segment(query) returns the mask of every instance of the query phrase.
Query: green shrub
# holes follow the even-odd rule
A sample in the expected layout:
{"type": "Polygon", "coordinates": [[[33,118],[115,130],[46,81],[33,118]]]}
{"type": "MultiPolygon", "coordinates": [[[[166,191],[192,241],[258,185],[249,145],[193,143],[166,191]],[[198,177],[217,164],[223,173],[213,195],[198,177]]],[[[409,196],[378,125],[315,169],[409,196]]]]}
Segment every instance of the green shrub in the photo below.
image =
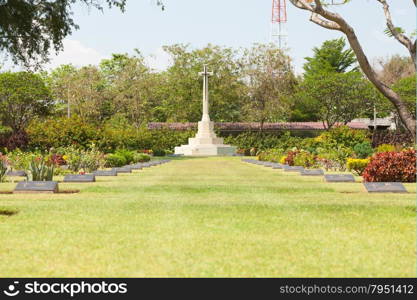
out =
{"type": "Polygon", "coordinates": [[[74,172],[69,169],[65,169],[60,167],[55,167],[54,170],[54,174],[52,175],[57,176],[63,176],[68,175],[73,173],[74,172]]]}
{"type": "Polygon", "coordinates": [[[88,173],[95,171],[100,168],[104,167],[105,163],[105,158],[103,153],[99,151],[97,147],[93,143],[88,150],[84,150],[77,148],[73,146],[60,148],[54,151],[58,153],[63,155],[62,157],[66,162],[70,171],[77,172],[83,170],[88,173]]]}
{"type": "Polygon", "coordinates": [[[83,151],[73,146],[69,146],[71,147],[66,147],[60,148],[56,151],[63,154],[63,158],[67,163],[69,171],[70,170],[74,172],[77,172],[81,170],[82,166],[82,159],[83,151]]]}
{"type": "Polygon", "coordinates": [[[375,153],[394,152],[396,151],[396,146],[388,144],[383,144],[379,146],[375,149],[375,153]]]}
{"type": "Polygon", "coordinates": [[[245,149],[247,154],[253,148],[262,151],[270,149],[279,148],[286,150],[290,149],[294,147],[299,146],[303,143],[303,138],[291,136],[290,132],[286,132],[282,134],[269,133],[253,132],[245,132],[235,136],[229,136],[225,137],[225,143],[231,145],[236,146],[241,149],[245,149]]]}
{"type": "Polygon", "coordinates": [[[6,156],[1,153],[0,154],[0,182],[5,182],[6,178],[6,174],[8,170],[8,160],[6,156]]]}
{"type": "Polygon", "coordinates": [[[282,149],[268,149],[270,150],[262,151],[258,154],[258,160],[263,161],[275,162],[279,162],[282,157],[283,155],[284,157],[285,151],[282,149]]]}
{"type": "Polygon", "coordinates": [[[95,171],[105,166],[105,161],[104,154],[97,149],[95,145],[92,145],[89,150],[84,150],[82,153],[81,165],[83,170],[88,173],[94,172],[95,171]]]}
{"type": "Polygon", "coordinates": [[[29,147],[33,149],[36,148],[45,151],[49,151],[50,148],[55,148],[73,146],[80,148],[87,149],[93,142],[97,141],[100,135],[100,130],[91,124],[84,122],[77,116],[73,116],[72,118],[61,117],[63,118],[48,119],[43,121],[37,120],[31,122],[27,129],[27,131],[29,142],[29,147]]]}
{"type": "Polygon", "coordinates": [[[134,160],[135,152],[125,149],[118,149],[114,154],[121,157],[124,157],[125,161],[125,164],[131,164],[134,160]]]}
{"type": "Polygon", "coordinates": [[[153,148],[152,151],[153,151],[153,155],[158,157],[162,157],[166,155],[166,151],[162,149],[153,148]]]}
{"type": "Polygon", "coordinates": [[[14,170],[27,170],[34,155],[39,153],[22,152],[19,148],[13,151],[8,153],[7,152],[7,157],[10,168],[14,170]]]}
{"type": "Polygon", "coordinates": [[[355,153],[357,158],[364,159],[370,157],[373,153],[373,149],[370,142],[363,142],[355,145],[353,149],[355,153]]]}
{"type": "Polygon", "coordinates": [[[370,163],[370,159],[359,159],[349,158],[347,161],[347,169],[352,172],[356,173],[357,175],[361,176],[368,165],[370,163]]]}
{"type": "Polygon", "coordinates": [[[357,144],[361,144],[366,142],[370,143],[369,135],[368,131],[351,129],[346,126],[341,126],[329,130],[323,133],[318,137],[315,140],[317,147],[324,148],[330,148],[341,147],[353,149],[357,144]]]}
{"type": "Polygon", "coordinates": [[[297,153],[293,160],[294,167],[295,166],[301,166],[306,168],[310,168],[317,167],[318,165],[316,161],[316,156],[306,151],[302,151],[298,153],[297,153]]]}
{"type": "Polygon", "coordinates": [[[105,166],[108,167],[112,168],[115,167],[121,167],[127,165],[127,161],[125,157],[121,155],[117,154],[108,154],[107,156],[106,154],[105,161],[106,161],[105,166]]]}
{"type": "Polygon", "coordinates": [[[134,155],[134,162],[136,163],[140,163],[149,162],[151,159],[150,155],[149,155],[142,153],[138,153],[134,155]]]}
{"type": "Polygon", "coordinates": [[[166,129],[150,130],[144,127],[140,128],[136,128],[124,120],[115,121],[111,120],[100,126],[85,122],[75,115],[73,118],[58,118],[32,121],[27,130],[28,131],[29,147],[32,149],[38,149],[45,152],[52,148],[59,148],[71,146],[83,149],[88,149],[92,143],[96,144],[100,150],[106,153],[113,153],[118,149],[126,149],[130,150],[145,149],[157,149],[172,150],[177,146],[187,143],[188,139],[195,135],[195,131],[190,130],[184,131],[178,131],[166,129]]]}
{"type": "Polygon", "coordinates": [[[327,171],[344,171],[345,169],[344,165],[342,165],[338,162],[329,158],[317,157],[316,161],[317,161],[318,166],[325,169],[327,171]]]}
{"type": "Polygon", "coordinates": [[[352,149],[341,146],[337,146],[337,147],[331,149],[325,148],[319,148],[317,149],[318,153],[318,156],[324,164],[328,164],[329,167],[325,167],[326,169],[330,168],[329,169],[341,171],[345,171],[346,169],[346,165],[347,159],[353,156],[354,155],[354,151],[352,149]]]}

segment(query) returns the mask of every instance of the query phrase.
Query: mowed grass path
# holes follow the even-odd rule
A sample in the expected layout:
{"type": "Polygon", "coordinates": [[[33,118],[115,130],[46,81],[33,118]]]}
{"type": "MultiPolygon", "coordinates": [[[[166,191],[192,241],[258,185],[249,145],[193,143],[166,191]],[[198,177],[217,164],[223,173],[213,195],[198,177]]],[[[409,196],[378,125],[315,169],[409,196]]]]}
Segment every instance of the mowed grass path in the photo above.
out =
{"type": "MultiPolygon", "coordinates": [[[[18,214],[11,216],[0,216],[0,277],[30,276],[89,277],[99,276],[112,277],[184,277],[241,276],[308,277],[322,276],[335,277],[416,277],[416,225],[415,184],[406,185],[411,193],[407,195],[389,194],[367,194],[360,183],[342,184],[326,184],[319,178],[307,178],[241,162],[239,158],[198,158],[177,160],[165,165],[114,178],[99,178],[99,182],[92,184],[60,184],[61,189],[80,189],[82,193],[69,195],[0,195],[0,209],[18,210],[18,214]]],[[[0,184],[1,190],[13,189],[14,184],[0,184]]]]}

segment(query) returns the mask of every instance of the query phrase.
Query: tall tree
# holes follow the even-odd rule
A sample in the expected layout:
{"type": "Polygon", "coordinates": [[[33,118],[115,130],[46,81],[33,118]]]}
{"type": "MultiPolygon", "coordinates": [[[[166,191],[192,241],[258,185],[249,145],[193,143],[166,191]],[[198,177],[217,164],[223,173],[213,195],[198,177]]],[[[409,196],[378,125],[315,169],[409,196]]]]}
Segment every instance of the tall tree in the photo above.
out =
{"type": "Polygon", "coordinates": [[[357,72],[340,73],[334,72],[322,72],[314,76],[308,77],[301,83],[300,90],[295,96],[305,100],[309,109],[314,112],[328,129],[333,127],[338,124],[346,124],[354,119],[363,115],[371,108],[374,102],[378,100],[380,96],[378,91],[366,80],[362,77],[361,73],[357,72]]]}
{"type": "Polygon", "coordinates": [[[40,76],[29,72],[20,72],[12,73],[10,72],[0,73],[0,119],[3,125],[11,128],[14,133],[22,132],[34,117],[48,114],[53,104],[49,89],[45,86],[44,82],[40,76]]]}
{"type": "Polygon", "coordinates": [[[313,48],[314,56],[312,57],[307,57],[305,58],[307,62],[304,65],[304,69],[305,71],[304,76],[308,76],[313,75],[320,72],[334,72],[343,73],[349,71],[353,71],[357,70],[357,60],[354,53],[352,49],[345,49],[346,45],[346,40],[343,38],[325,41],[320,47],[313,48]]]}
{"type": "Polygon", "coordinates": [[[165,108],[166,120],[176,122],[195,122],[200,120],[202,111],[202,78],[199,78],[198,73],[202,71],[204,65],[208,64],[209,69],[215,73],[210,79],[210,97],[211,117],[215,122],[234,121],[239,121],[241,117],[242,97],[244,85],[240,76],[240,69],[236,59],[236,53],[233,49],[210,45],[201,49],[191,50],[185,45],[164,46],[165,51],[171,56],[173,64],[168,69],[164,75],[165,79],[163,86],[165,96],[163,102],[165,108]]]}
{"type": "MultiPolygon", "coordinates": [[[[342,32],[347,38],[351,47],[355,53],[362,71],[375,86],[396,108],[403,123],[414,139],[416,136],[416,119],[409,111],[405,101],[391,88],[383,82],[377,72],[370,63],[359,40],[353,27],[339,14],[330,10],[321,0],[289,0],[292,4],[301,9],[311,12],[311,16],[310,21],[324,28],[342,32]]],[[[408,51],[415,67],[416,63],[416,43],[415,38],[408,37],[400,28],[394,25],[391,14],[389,5],[386,0],[374,0],[381,4],[385,17],[388,31],[396,41],[403,45],[408,51]]],[[[412,4],[415,8],[417,2],[413,0],[412,4]]],[[[351,0],[345,0],[346,3],[351,0]]]]}
{"type": "Polygon", "coordinates": [[[394,84],[393,84],[392,88],[403,98],[406,103],[411,114],[415,117],[416,117],[416,76],[414,75],[412,76],[406,77],[399,80],[394,84]]]}
{"type": "Polygon", "coordinates": [[[100,122],[113,113],[113,111],[109,111],[109,106],[112,106],[111,100],[108,91],[104,77],[98,68],[94,66],[89,66],[78,69],[70,65],[64,65],[52,71],[47,81],[51,88],[57,103],[63,104],[65,108],[69,107],[69,112],[68,116],[77,115],[84,121],[93,122],[100,122]]]}
{"type": "Polygon", "coordinates": [[[37,67],[48,60],[51,50],[59,51],[63,49],[63,39],[67,36],[71,34],[74,29],[78,29],[78,25],[74,21],[72,15],[72,6],[76,3],[82,3],[88,6],[101,10],[103,9],[103,3],[107,3],[109,7],[115,6],[119,8],[123,11],[127,0],[49,0],[0,0],[0,51],[10,56],[14,63],[23,63],[26,67],[33,66],[37,67]]]}
{"type": "Polygon", "coordinates": [[[44,79],[47,84],[51,90],[53,97],[55,101],[55,111],[58,115],[62,115],[66,114],[68,118],[71,116],[71,91],[74,87],[73,79],[78,71],[77,68],[70,64],[68,65],[62,65],[53,70],[49,73],[46,72],[44,79]]]}
{"type": "Polygon", "coordinates": [[[153,110],[160,105],[156,90],[158,82],[159,76],[153,73],[146,65],[143,57],[137,49],[136,53],[133,57],[126,54],[114,54],[112,58],[101,62],[100,67],[107,81],[113,102],[114,107],[114,111],[122,115],[131,123],[138,127],[143,123],[147,121],[151,121],[153,116],[153,110]]]}
{"type": "Polygon", "coordinates": [[[401,79],[415,75],[416,71],[413,65],[413,61],[409,57],[397,55],[394,55],[386,59],[380,58],[378,62],[381,68],[379,75],[381,79],[386,85],[391,86],[400,79],[401,79]]]}
{"type": "Polygon", "coordinates": [[[288,108],[289,108],[287,99],[293,92],[297,82],[291,64],[291,58],[282,51],[272,44],[268,45],[257,44],[252,48],[245,51],[241,64],[243,67],[243,73],[247,87],[247,100],[244,107],[245,115],[245,119],[260,122],[262,131],[264,122],[270,121],[274,122],[281,121],[287,118],[288,108]]]}

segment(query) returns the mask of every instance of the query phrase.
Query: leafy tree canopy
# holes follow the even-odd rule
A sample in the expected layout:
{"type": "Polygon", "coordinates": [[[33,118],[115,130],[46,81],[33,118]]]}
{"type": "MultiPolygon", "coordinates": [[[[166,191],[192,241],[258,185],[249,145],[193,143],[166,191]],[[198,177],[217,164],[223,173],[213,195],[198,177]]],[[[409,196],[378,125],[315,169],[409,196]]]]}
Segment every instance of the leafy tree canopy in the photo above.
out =
{"type": "Polygon", "coordinates": [[[321,47],[316,47],[313,49],[314,55],[313,57],[307,57],[305,58],[307,62],[304,66],[305,73],[305,77],[312,76],[320,72],[334,72],[343,73],[348,71],[357,70],[356,63],[357,65],[357,60],[355,55],[351,48],[346,49],[346,42],[344,38],[329,40],[324,42],[321,47]]]}
{"type": "Polygon", "coordinates": [[[2,124],[11,128],[13,132],[23,131],[33,117],[47,115],[53,105],[53,102],[49,90],[40,76],[29,72],[17,72],[15,73],[8,72],[0,74],[0,116],[2,124]]]}
{"type": "Polygon", "coordinates": [[[381,98],[380,93],[366,80],[362,76],[359,72],[338,73],[336,72],[322,72],[314,77],[307,77],[300,86],[300,90],[295,97],[295,101],[300,101],[304,109],[300,112],[308,112],[322,121],[330,128],[339,123],[346,124],[352,120],[360,116],[364,116],[366,112],[373,109],[373,104],[381,98]]]}
{"type": "Polygon", "coordinates": [[[398,93],[405,102],[411,114],[416,118],[416,76],[415,75],[401,79],[396,83],[393,86],[393,90],[398,93]]]}
{"type": "Polygon", "coordinates": [[[72,33],[73,29],[79,29],[73,20],[71,7],[76,3],[82,3],[88,6],[102,10],[105,3],[110,7],[116,6],[124,11],[126,0],[50,0],[46,1],[42,0],[0,0],[0,51],[10,56],[13,62],[23,64],[27,67],[33,66],[38,67],[43,63],[47,61],[51,50],[60,51],[63,47],[63,39],[72,33]]]}

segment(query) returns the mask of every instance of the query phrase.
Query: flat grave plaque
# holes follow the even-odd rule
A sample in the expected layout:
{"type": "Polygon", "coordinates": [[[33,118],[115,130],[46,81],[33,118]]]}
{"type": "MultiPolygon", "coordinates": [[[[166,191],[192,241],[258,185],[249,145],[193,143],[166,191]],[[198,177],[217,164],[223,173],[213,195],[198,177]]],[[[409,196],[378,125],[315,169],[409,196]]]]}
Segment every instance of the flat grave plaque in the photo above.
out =
{"type": "Polygon", "coordinates": [[[133,165],[129,166],[130,169],[135,170],[140,170],[144,167],[140,164],[135,164],[137,165],[133,165]]]}
{"type": "Polygon", "coordinates": [[[99,177],[104,176],[102,177],[107,176],[117,176],[117,172],[114,170],[100,170],[96,171],[92,174],[99,177]]]}
{"type": "Polygon", "coordinates": [[[73,174],[69,175],[66,175],[64,178],[64,182],[82,183],[91,182],[95,182],[95,175],[91,174],[83,174],[85,175],[77,174],[73,174]]]}
{"type": "Polygon", "coordinates": [[[324,177],[326,182],[355,182],[355,179],[353,175],[349,174],[332,174],[328,175],[325,175],[324,177]]]}
{"type": "Polygon", "coordinates": [[[304,170],[304,168],[300,166],[284,166],[283,168],[285,172],[299,172],[304,170]]]}
{"type": "Polygon", "coordinates": [[[18,170],[14,171],[9,171],[5,174],[8,176],[17,177],[26,177],[27,175],[28,174],[24,171],[21,171],[18,170]]]}
{"type": "Polygon", "coordinates": [[[402,183],[398,182],[367,182],[363,184],[368,192],[369,193],[408,193],[406,189],[402,183]]]}
{"type": "Polygon", "coordinates": [[[52,181],[20,181],[16,186],[13,192],[14,193],[58,193],[58,182],[52,181]]]}
{"type": "Polygon", "coordinates": [[[307,169],[302,171],[299,173],[303,176],[322,176],[324,175],[324,171],[320,169],[307,169]]]}
{"type": "Polygon", "coordinates": [[[132,173],[132,169],[131,169],[128,167],[124,167],[120,168],[115,168],[111,170],[114,170],[117,174],[122,173],[132,173]]]}

